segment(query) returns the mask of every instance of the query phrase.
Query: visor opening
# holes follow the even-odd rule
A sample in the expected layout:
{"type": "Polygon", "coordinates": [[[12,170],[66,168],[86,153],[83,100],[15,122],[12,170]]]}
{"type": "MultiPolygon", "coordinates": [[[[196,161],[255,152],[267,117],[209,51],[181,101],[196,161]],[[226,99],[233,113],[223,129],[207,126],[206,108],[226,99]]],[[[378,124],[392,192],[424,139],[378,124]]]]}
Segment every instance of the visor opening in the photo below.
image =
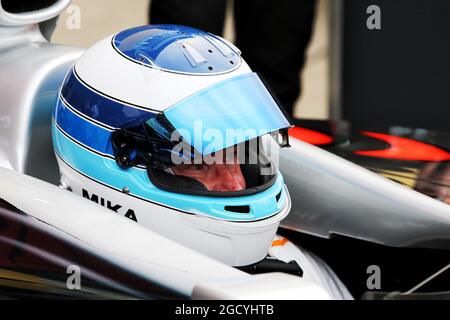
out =
{"type": "MultiPolygon", "coordinates": [[[[218,191],[208,190],[205,184],[199,181],[203,179],[173,174],[174,167],[170,170],[172,173],[155,168],[147,167],[148,176],[154,185],[164,190],[173,192],[206,196],[231,197],[251,195],[265,190],[272,186],[276,181],[277,171],[271,164],[270,160],[262,150],[258,151],[259,143],[256,148],[250,147],[250,142],[245,142],[245,159],[244,163],[240,164],[240,175],[245,181],[245,189],[233,191],[218,191]],[[261,162],[254,164],[249,163],[252,154],[256,157],[255,153],[260,155],[261,162]],[[267,168],[272,168],[268,173],[267,168]]],[[[221,179],[221,177],[216,177],[212,174],[212,178],[221,179]]]]}

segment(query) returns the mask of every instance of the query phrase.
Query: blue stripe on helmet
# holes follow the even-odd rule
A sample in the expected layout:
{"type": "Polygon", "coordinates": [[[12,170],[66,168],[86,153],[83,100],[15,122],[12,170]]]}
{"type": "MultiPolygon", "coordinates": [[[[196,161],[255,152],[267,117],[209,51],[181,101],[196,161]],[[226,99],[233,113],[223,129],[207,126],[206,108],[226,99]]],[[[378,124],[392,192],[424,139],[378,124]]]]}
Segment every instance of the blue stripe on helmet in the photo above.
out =
{"type": "MultiPolygon", "coordinates": [[[[153,185],[149,179],[145,170],[137,168],[130,168],[124,171],[118,167],[114,160],[93,153],[66,137],[53,123],[52,128],[53,143],[58,156],[76,170],[96,181],[107,185],[120,192],[124,186],[128,186],[131,195],[142,199],[190,213],[206,215],[217,219],[242,222],[260,220],[269,217],[282,210],[287,199],[285,190],[277,203],[276,196],[283,188],[284,183],[281,175],[279,174],[276,182],[268,189],[260,193],[248,196],[232,198],[202,197],[173,193],[162,190],[153,185]],[[249,205],[251,209],[250,213],[244,214],[229,212],[224,210],[224,205],[235,206],[249,205]]],[[[147,214],[151,214],[150,210],[147,214]]]]}
{"type": "Polygon", "coordinates": [[[142,107],[132,105],[118,100],[96,91],[83,83],[76,74],[73,68],[68,75],[62,88],[61,94],[64,100],[72,107],[88,117],[106,125],[106,126],[118,128],[119,127],[136,126],[156,115],[157,111],[142,107]]]}
{"type": "Polygon", "coordinates": [[[54,115],[56,123],[65,133],[82,144],[102,154],[113,156],[113,152],[111,138],[112,131],[111,130],[96,124],[88,120],[77,114],[72,110],[60,99],[58,99],[55,115],[54,115]]]}

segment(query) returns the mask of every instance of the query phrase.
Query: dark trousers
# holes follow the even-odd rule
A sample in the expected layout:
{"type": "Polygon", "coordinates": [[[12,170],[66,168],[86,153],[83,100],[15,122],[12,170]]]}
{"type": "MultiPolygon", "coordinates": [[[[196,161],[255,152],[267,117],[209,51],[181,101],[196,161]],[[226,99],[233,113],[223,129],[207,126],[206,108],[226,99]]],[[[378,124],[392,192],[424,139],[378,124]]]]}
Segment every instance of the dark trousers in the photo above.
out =
{"type": "MultiPolygon", "coordinates": [[[[306,49],[311,36],[315,5],[315,0],[234,0],[234,7],[236,38],[236,45],[242,52],[243,57],[254,71],[262,74],[289,114],[293,114],[293,106],[300,93],[300,81],[299,74],[304,62],[306,49]]],[[[179,24],[195,27],[219,35],[223,33],[225,15],[227,0],[152,0],[150,11],[150,22],[154,24],[162,23],[179,24]]]]}

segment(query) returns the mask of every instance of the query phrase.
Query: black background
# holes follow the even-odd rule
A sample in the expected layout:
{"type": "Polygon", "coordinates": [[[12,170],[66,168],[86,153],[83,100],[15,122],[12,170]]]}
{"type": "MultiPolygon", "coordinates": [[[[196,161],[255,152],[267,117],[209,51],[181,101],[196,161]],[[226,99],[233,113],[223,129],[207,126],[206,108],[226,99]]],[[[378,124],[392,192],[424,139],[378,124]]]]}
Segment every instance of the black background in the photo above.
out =
{"type": "Polygon", "coordinates": [[[409,126],[442,130],[450,128],[450,1],[446,0],[344,0],[343,55],[342,82],[342,113],[344,118],[363,125],[378,123],[409,126]],[[366,20],[371,15],[366,13],[367,7],[374,4],[381,8],[381,30],[369,30],[366,26],[366,20]]]}

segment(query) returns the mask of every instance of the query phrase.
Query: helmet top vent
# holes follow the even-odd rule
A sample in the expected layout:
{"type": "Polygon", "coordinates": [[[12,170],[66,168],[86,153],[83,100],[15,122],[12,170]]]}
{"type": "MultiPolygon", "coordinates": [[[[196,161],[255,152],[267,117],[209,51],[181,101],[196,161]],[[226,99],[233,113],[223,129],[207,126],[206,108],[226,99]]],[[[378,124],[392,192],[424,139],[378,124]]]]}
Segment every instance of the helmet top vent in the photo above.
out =
{"type": "Polygon", "coordinates": [[[188,27],[173,25],[150,25],[129,29],[121,32],[115,35],[113,39],[113,46],[123,56],[137,63],[171,72],[191,74],[203,74],[207,75],[230,72],[238,67],[241,62],[240,51],[229,42],[221,38],[200,30],[188,27]]]}

